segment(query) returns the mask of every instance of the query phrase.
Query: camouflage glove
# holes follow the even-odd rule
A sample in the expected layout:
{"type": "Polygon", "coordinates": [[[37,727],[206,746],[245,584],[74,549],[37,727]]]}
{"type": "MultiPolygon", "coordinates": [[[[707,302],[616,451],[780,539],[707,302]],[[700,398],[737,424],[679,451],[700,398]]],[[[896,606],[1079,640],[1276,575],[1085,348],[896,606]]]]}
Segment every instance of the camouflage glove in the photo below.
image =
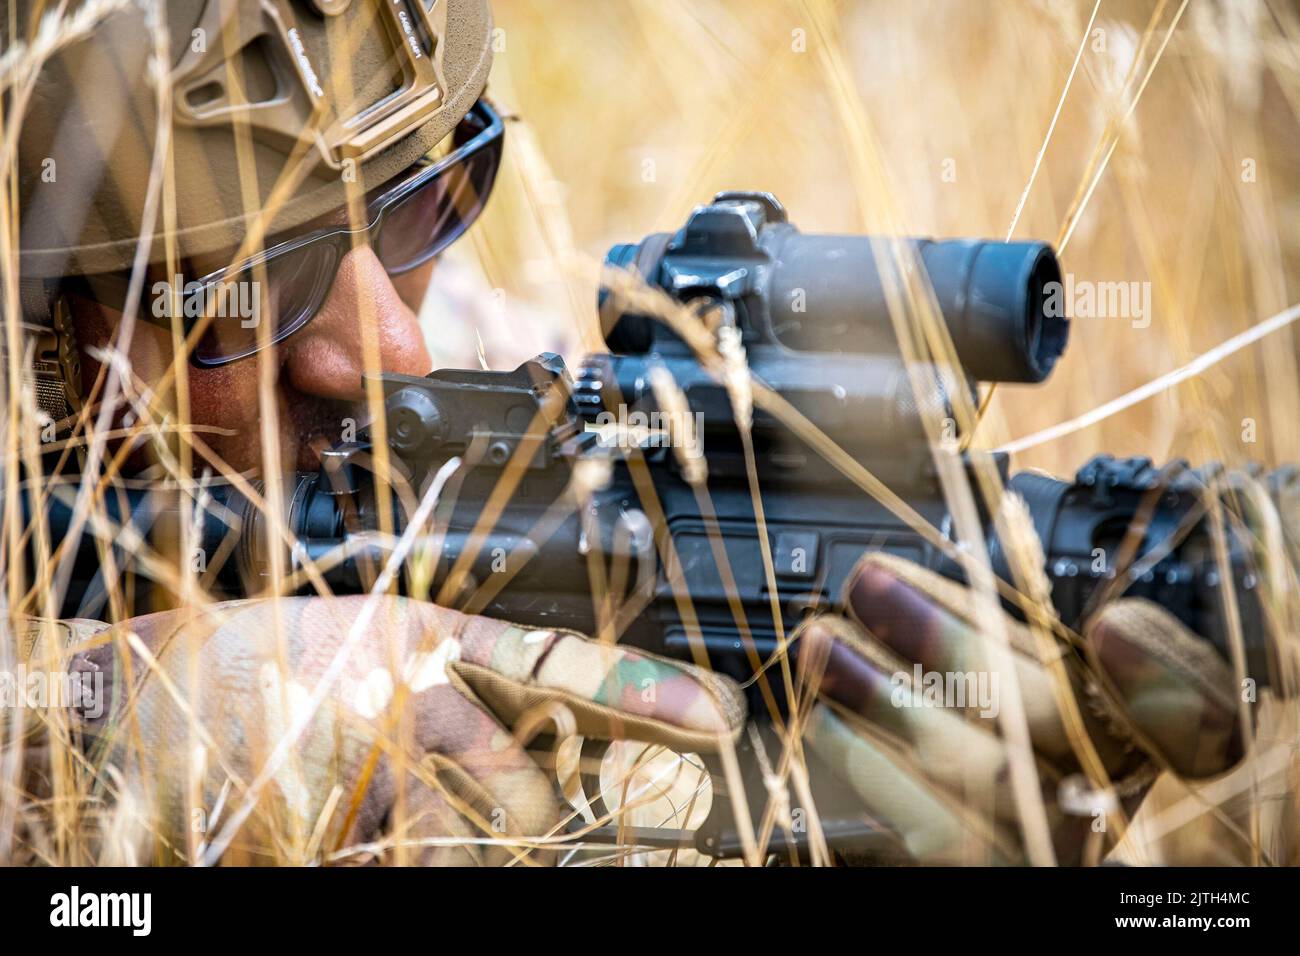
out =
{"type": "Polygon", "coordinates": [[[73,667],[103,670],[109,703],[105,716],[86,722],[101,775],[139,803],[172,855],[192,859],[234,821],[237,833],[224,862],[303,862],[325,858],[336,848],[376,843],[372,857],[390,858],[385,841],[408,841],[407,861],[425,863],[553,862],[555,854],[536,849],[538,840],[555,836],[562,816],[553,772],[544,772],[509,729],[519,721],[596,738],[635,738],[679,751],[712,752],[744,723],[744,699],[735,684],[683,664],[593,642],[576,634],[520,627],[405,599],[384,597],[367,623],[365,595],[333,599],[303,598],[218,605],[199,613],[176,611],[132,620],[101,637],[101,646],[78,655],[73,667]],[[311,718],[271,774],[265,770],[278,744],[305,713],[311,718]],[[311,695],[336,661],[335,678],[313,712],[311,695]],[[237,812],[252,805],[245,821],[237,812]]]}
{"type": "MultiPolygon", "coordinates": [[[[974,625],[971,595],[965,588],[905,560],[875,553],[863,559],[845,589],[845,617],[820,617],[801,627],[799,669],[806,691],[817,695],[803,732],[808,746],[830,766],[873,820],[895,832],[910,855],[924,862],[1020,863],[1028,860],[1011,778],[1011,747],[997,718],[1008,698],[1008,681],[988,666],[974,625]]],[[[1052,849],[1059,863],[1079,862],[1089,836],[1105,830],[1117,807],[1133,810],[1161,767],[1187,777],[1202,777],[1228,769],[1241,755],[1238,708],[1231,671],[1210,646],[1153,603],[1128,598],[1109,605],[1092,620],[1086,634],[1086,660],[1053,641],[1042,652],[1043,638],[1007,616],[1006,626],[1052,849]],[[1090,749],[1111,784],[1084,777],[1079,753],[1090,749]],[[1069,726],[1087,740],[1082,749],[1073,744],[1069,726]]]]}

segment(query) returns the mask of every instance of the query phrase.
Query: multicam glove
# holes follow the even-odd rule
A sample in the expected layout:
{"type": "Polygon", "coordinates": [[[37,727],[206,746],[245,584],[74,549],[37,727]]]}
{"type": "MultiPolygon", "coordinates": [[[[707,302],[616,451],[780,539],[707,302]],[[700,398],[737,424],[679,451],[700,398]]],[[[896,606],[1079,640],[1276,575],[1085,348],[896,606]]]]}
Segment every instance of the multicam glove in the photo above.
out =
{"type": "Polygon", "coordinates": [[[547,862],[563,816],[554,781],[531,757],[510,727],[567,726],[567,733],[603,739],[628,738],[660,744],[677,752],[710,752],[737,734],[744,721],[744,699],[735,684],[694,667],[591,641],[568,632],[525,628],[400,598],[378,597],[370,619],[365,596],[226,603],[200,612],[173,611],[133,620],[99,637],[102,644],[79,655],[73,667],[104,671],[109,704],[103,717],[85,721],[103,774],[142,803],[169,852],[181,858],[228,846],[223,862],[328,860],[332,849],[366,845],[379,848],[370,857],[386,858],[398,841],[409,847],[406,861],[429,864],[547,862]],[[321,680],[330,680],[315,709],[311,700],[321,680]],[[239,835],[232,841],[219,835],[233,824],[239,835]]]}
{"type": "MultiPolygon", "coordinates": [[[[926,863],[1023,862],[1030,860],[1012,780],[1013,747],[998,721],[1010,684],[988,661],[976,627],[973,596],[965,588],[903,559],[875,553],[863,559],[845,589],[845,617],[819,617],[801,627],[800,676],[809,692],[819,695],[803,730],[808,747],[836,771],[873,821],[893,831],[911,856],[926,863]]],[[[1037,777],[1053,855],[1061,863],[1080,861],[1090,835],[1104,830],[1119,810],[1134,808],[1160,767],[1194,779],[1227,770],[1242,754],[1238,702],[1231,670],[1208,645],[1158,606],[1133,598],[1109,604],[1088,625],[1083,656],[1036,636],[1026,625],[1006,617],[1005,625],[1037,777]],[[1094,769],[1091,779],[1080,771],[1086,764],[1094,769]]]]}

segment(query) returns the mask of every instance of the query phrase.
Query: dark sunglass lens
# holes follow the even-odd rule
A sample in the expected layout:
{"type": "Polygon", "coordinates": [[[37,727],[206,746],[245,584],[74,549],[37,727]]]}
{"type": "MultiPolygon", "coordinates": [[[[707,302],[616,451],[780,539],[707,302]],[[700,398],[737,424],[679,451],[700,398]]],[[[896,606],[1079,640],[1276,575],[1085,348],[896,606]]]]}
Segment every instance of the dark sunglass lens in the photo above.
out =
{"type": "Polygon", "coordinates": [[[338,258],[336,246],[327,242],[315,242],[274,257],[258,267],[246,270],[231,278],[213,283],[205,291],[202,315],[209,324],[196,346],[195,355],[200,363],[210,365],[232,361],[255,353],[264,341],[263,323],[270,323],[270,342],[281,342],[306,324],[319,309],[332,281],[338,258]]]}
{"type": "Polygon", "coordinates": [[[375,244],[375,250],[387,271],[394,274],[406,271],[422,264],[458,239],[480,215],[494,184],[500,157],[499,139],[417,189],[389,210],[375,244]]]}

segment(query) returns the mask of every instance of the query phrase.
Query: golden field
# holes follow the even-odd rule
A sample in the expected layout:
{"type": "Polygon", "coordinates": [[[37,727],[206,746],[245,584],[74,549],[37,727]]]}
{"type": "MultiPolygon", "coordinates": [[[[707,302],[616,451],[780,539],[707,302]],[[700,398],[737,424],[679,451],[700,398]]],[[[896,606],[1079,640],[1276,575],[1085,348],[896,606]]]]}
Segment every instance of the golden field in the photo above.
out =
{"type": "MultiPolygon", "coordinates": [[[[1102,2],[1051,0],[807,3],[790,0],[602,0],[498,0],[498,51],[490,93],[522,120],[511,128],[507,167],[485,221],[453,255],[481,267],[488,288],[504,290],[506,307],[484,316],[481,331],[490,363],[504,366],[546,347],[577,353],[580,334],[594,332],[594,280],[569,255],[576,251],[590,267],[612,243],[679,227],[692,207],[724,188],[772,190],[805,232],[891,231],[913,235],[1005,237],[1032,177],[1013,235],[1057,243],[1064,270],[1080,282],[1148,283],[1150,307],[1142,318],[1075,318],[1066,357],[1045,386],[998,389],[977,440],[990,447],[1068,420],[1169,372],[1295,302],[1300,207],[1300,17],[1288,3],[1102,2]]],[[[1069,473],[1094,452],[1277,463],[1300,458],[1298,337],[1284,328],[1215,365],[1211,371],[1084,429],[1020,454],[1013,465],[1069,473]]],[[[429,335],[451,364],[473,358],[463,333],[447,330],[448,317],[431,308],[429,335]]]]}

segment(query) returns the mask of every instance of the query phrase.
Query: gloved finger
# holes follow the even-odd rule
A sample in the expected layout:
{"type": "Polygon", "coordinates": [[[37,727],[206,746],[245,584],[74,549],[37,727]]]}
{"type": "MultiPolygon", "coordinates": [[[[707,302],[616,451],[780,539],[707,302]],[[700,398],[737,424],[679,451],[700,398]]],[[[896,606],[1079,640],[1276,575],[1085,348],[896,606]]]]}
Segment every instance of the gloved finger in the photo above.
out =
{"type": "Polygon", "coordinates": [[[391,842],[406,841],[414,850],[408,858],[417,865],[434,867],[471,866],[502,866],[523,859],[542,864],[552,864],[555,859],[555,853],[542,851],[521,855],[519,848],[498,829],[499,818],[490,821],[491,826],[485,829],[481,821],[470,819],[442,792],[413,777],[404,814],[395,816],[387,837],[391,842]]]}
{"type": "MultiPolygon", "coordinates": [[[[521,821],[503,806],[493,807],[495,798],[484,791],[475,796],[474,787],[449,786],[436,760],[429,759],[415,772],[406,773],[406,787],[399,791],[386,782],[393,776],[385,764],[382,781],[372,782],[369,792],[383,795],[383,815],[376,826],[356,832],[374,834],[368,839],[353,839],[347,844],[354,847],[379,846],[379,862],[423,866],[502,866],[520,860],[547,865],[555,861],[555,853],[529,850],[534,836],[546,834],[555,820],[540,813],[534,824],[523,823],[529,830],[525,837],[510,825],[521,821]],[[441,776],[436,785],[430,783],[430,776],[441,776]]],[[[549,787],[541,780],[537,793],[529,795],[539,806],[555,810],[549,787]]]]}
{"type": "Polygon", "coordinates": [[[389,761],[376,762],[359,806],[344,806],[343,811],[352,823],[341,837],[331,839],[325,848],[327,861],[339,865],[404,865],[437,866],[482,865],[484,854],[480,829],[475,827],[442,789],[432,786],[414,772],[405,774],[406,787],[397,788],[389,761]]]}
{"type": "Polygon", "coordinates": [[[550,629],[535,629],[483,618],[465,619],[458,632],[458,658],[448,666],[503,721],[509,725],[534,708],[560,703],[573,714],[578,735],[605,739],[633,738],[663,745],[675,751],[714,752],[723,737],[736,738],[746,718],[743,694],[733,681],[703,669],[641,651],[594,642],[572,632],[550,629]]]}
{"type": "Polygon", "coordinates": [[[1022,855],[1013,829],[971,809],[929,781],[914,757],[882,735],[873,734],[868,726],[852,726],[825,703],[814,704],[803,732],[808,748],[835,771],[852,790],[873,819],[895,831],[911,855],[924,863],[1021,863],[1022,855]]]}
{"type": "MultiPolygon", "coordinates": [[[[475,855],[484,862],[502,863],[523,851],[532,862],[551,862],[551,857],[529,850],[536,839],[550,836],[560,816],[552,782],[504,725],[457,681],[447,666],[461,655],[461,636],[474,619],[450,610],[399,598],[383,598],[371,622],[370,638],[351,648],[329,705],[338,709],[337,717],[327,714],[308,734],[329,728],[346,746],[331,760],[340,768],[350,801],[359,797],[378,806],[387,828],[404,826],[403,813],[410,799],[440,812],[428,814],[418,831],[430,837],[470,831],[478,839],[501,841],[499,847],[485,846],[475,855]],[[366,760],[379,756],[381,772],[391,776],[394,765],[409,767],[402,799],[381,780],[366,780],[359,758],[366,760]],[[447,834],[438,830],[438,821],[452,820],[458,820],[447,834]],[[423,789],[438,796],[420,796],[423,789]]],[[[295,632],[312,634],[311,645],[293,662],[297,678],[313,687],[348,639],[370,599],[360,595],[336,599],[330,608],[318,601],[304,602],[295,632]]],[[[446,860],[448,853],[432,853],[429,859],[446,860]]]]}
{"type": "MultiPolygon", "coordinates": [[[[552,782],[504,725],[461,683],[447,666],[461,654],[463,632],[475,619],[444,608],[398,598],[384,598],[375,616],[373,638],[352,648],[334,699],[342,708],[340,734],[351,732],[367,745],[367,759],[380,756],[378,779],[364,779],[364,773],[345,774],[350,801],[360,797],[377,808],[388,829],[405,827],[404,814],[411,801],[430,810],[416,831],[427,837],[451,835],[438,830],[439,821],[456,820],[450,831],[472,833],[476,839],[501,841],[499,846],[482,846],[474,858],[500,864],[523,851],[532,862],[551,862],[551,858],[529,849],[537,839],[550,836],[560,816],[552,782]],[[384,783],[395,765],[410,767],[402,794],[384,783]]],[[[311,601],[303,613],[322,615],[317,626],[306,626],[314,635],[309,653],[296,661],[299,678],[315,681],[337,654],[369,599],[362,595],[339,599],[331,610],[311,601]]],[[[445,860],[455,853],[428,853],[429,860],[445,860]]],[[[343,764],[344,769],[357,765],[355,758],[343,764]]]]}
{"type": "MultiPolygon", "coordinates": [[[[846,585],[844,597],[845,612],[872,638],[907,662],[907,669],[941,693],[949,705],[958,705],[966,690],[983,684],[1003,694],[1011,677],[993,665],[991,639],[986,641],[974,616],[972,596],[967,588],[901,558],[874,552],[863,559],[846,585]]],[[[1051,654],[1058,656],[1069,687],[1057,688],[1056,679],[1040,658],[1041,650],[1026,625],[1001,615],[1010,646],[1010,658],[1035,752],[1053,760],[1074,765],[1074,748],[1062,719],[1058,693],[1081,695],[1084,683],[1078,663],[1053,642],[1051,654]]],[[[1104,724],[1081,707],[1085,731],[1093,740],[1108,770],[1124,761],[1123,744],[1110,736],[1104,724]]]]}
{"type": "MultiPolygon", "coordinates": [[[[168,840],[183,848],[187,806],[209,813],[216,805],[256,801],[240,837],[247,846],[302,844],[294,835],[316,831],[334,788],[343,788],[342,817],[357,820],[354,837],[368,839],[377,823],[390,817],[392,791],[379,785],[393,756],[401,754],[406,767],[419,765],[431,751],[445,751],[435,782],[500,836],[532,837],[545,834],[557,819],[556,802],[547,778],[503,726],[450,683],[444,664],[457,653],[458,643],[446,627],[432,630],[424,605],[396,598],[380,598],[366,621],[361,618],[370,598],[355,596],[330,600],[288,599],[218,607],[203,615],[176,615],[185,625],[171,631],[156,620],[145,625],[170,639],[153,643],[157,656],[139,638],[133,639],[135,689],[117,683],[112,716],[91,729],[101,740],[103,759],[130,769],[133,787],[145,796],[168,840]],[[326,695],[314,706],[311,695],[339,662],[326,695]],[[275,771],[260,791],[250,792],[250,783],[267,769],[275,771]],[[288,755],[268,764],[291,733],[297,733],[288,755]]],[[[117,675],[124,671],[120,653],[105,662],[117,675]]],[[[121,649],[127,642],[115,639],[107,646],[121,649]]],[[[463,616],[444,620],[463,626],[463,616]]]]}
{"type": "MultiPolygon", "coordinates": [[[[897,754],[906,754],[909,773],[962,804],[980,808],[997,820],[1014,821],[1018,811],[1009,788],[1009,758],[1006,744],[997,732],[995,700],[985,700],[990,709],[981,712],[976,704],[963,708],[945,706],[942,700],[926,700],[923,688],[914,685],[912,671],[846,620],[827,616],[808,621],[796,632],[801,692],[817,694],[837,715],[842,724],[858,728],[876,744],[887,740],[897,754]]],[[[895,783],[885,779],[861,776],[852,782],[869,806],[890,798],[871,795],[877,787],[895,794],[895,783]]],[[[1053,794],[1063,774],[1041,759],[1035,767],[1046,793],[1053,794]]],[[[1056,801],[1047,801],[1048,813],[1059,819],[1056,801]]]]}
{"type": "Polygon", "coordinates": [[[483,829],[468,820],[461,811],[454,807],[446,794],[428,785],[414,775],[408,775],[408,787],[403,799],[395,804],[393,816],[386,827],[380,861],[389,865],[411,864],[425,867],[468,866],[484,865],[494,848],[482,843],[483,829]]]}
{"type": "MultiPolygon", "coordinates": [[[[405,705],[413,719],[412,734],[416,752],[440,757],[427,761],[428,773],[435,774],[440,786],[459,803],[461,815],[477,829],[477,836],[492,839],[518,838],[514,848],[521,851],[537,839],[551,836],[561,814],[554,781],[529,756],[521,742],[459,682],[451,671],[441,678],[425,677],[412,687],[416,692],[405,705]],[[424,685],[425,679],[439,682],[424,685]]],[[[484,851],[484,857],[506,862],[508,851],[484,851]]],[[[534,851],[526,856],[534,862],[551,862],[534,851]]]]}
{"type": "Polygon", "coordinates": [[[1092,661],[1109,684],[1110,693],[1139,734],[1139,742],[1155,751],[1180,775],[1195,778],[1222,772],[1242,756],[1239,709],[1232,672],[1212,646],[1155,603],[1129,597],[1108,604],[1089,621],[1085,635],[1092,661]]]}

